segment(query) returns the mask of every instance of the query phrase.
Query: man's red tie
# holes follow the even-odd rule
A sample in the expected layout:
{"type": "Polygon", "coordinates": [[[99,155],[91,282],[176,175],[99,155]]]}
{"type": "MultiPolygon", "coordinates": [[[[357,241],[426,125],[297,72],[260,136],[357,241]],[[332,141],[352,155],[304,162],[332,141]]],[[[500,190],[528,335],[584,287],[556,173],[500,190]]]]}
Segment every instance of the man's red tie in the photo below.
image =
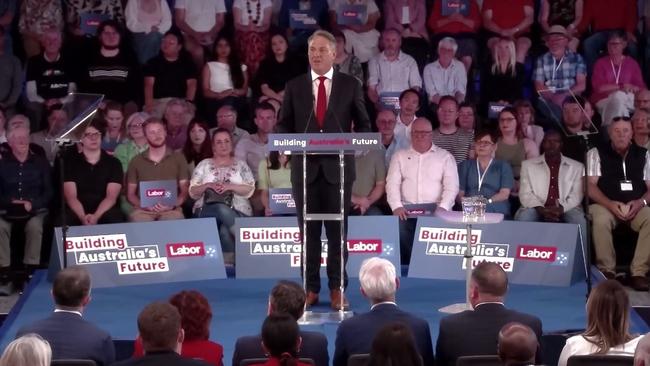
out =
{"type": "Polygon", "coordinates": [[[327,98],[325,84],[326,76],[318,76],[319,83],[318,88],[318,93],[316,103],[316,119],[320,128],[324,127],[323,126],[327,108],[327,98]]]}

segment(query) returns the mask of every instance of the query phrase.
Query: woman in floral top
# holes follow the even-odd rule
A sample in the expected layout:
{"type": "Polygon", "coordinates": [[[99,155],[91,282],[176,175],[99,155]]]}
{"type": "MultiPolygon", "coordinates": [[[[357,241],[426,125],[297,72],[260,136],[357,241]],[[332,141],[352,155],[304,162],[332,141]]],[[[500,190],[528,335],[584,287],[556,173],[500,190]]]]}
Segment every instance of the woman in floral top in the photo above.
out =
{"type": "Polygon", "coordinates": [[[225,263],[234,264],[234,255],[235,243],[233,231],[236,217],[249,216],[253,213],[248,199],[255,191],[255,182],[252,172],[245,162],[233,158],[233,146],[231,133],[227,129],[217,128],[212,137],[213,157],[202,161],[196,166],[191,178],[189,192],[190,197],[197,200],[194,206],[194,213],[196,217],[216,217],[225,263]],[[225,197],[223,196],[232,195],[231,205],[224,202],[204,203],[207,190],[213,190],[208,195],[225,197]]]}

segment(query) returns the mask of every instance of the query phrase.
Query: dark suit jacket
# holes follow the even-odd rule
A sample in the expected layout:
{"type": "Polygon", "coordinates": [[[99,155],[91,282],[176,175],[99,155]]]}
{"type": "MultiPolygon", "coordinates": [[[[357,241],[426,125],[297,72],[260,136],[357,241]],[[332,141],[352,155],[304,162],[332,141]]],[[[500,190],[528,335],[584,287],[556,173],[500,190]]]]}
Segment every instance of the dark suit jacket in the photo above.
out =
{"type": "MultiPolygon", "coordinates": [[[[315,97],[312,90],[312,82],[310,73],[299,76],[289,81],[286,85],[278,131],[284,133],[331,133],[352,132],[352,121],[356,132],[370,132],[370,122],[365,105],[364,96],[361,84],[355,77],[335,71],[332,78],[332,84],[323,129],[319,127],[315,117],[314,106],[315,97]]],[[[312,183],[316,178],[319,168],[322,168],[328,182],[338,185],[340,178],[338,156],[332,155],[328,156],[308,156],[307,175],[307,183],[312,183]]],[[[354,156],[350,155],[345,158],[345,177],[348,182],[353,182],[355,174],[354,156]]],[[[292,175],[292,182],[302,183],[302,159],[296,161],[291,165],[292,175]]]]}
{"type": "MultiPolygon", "coordinates": [[[[302,345],[298,357],[303,358],[309,358],[314,360],[316,366],[329,366],[328,344],[327,339],[322,333],[306,331],[301,331],[300,335],[302,338],[302,345]]],[[[238,338],[235,345],[232,362],[232,366],[239,366],[241,361],[245,359],[258,358],[266,358],[265,353],[261,346],[262,339],[260,335],[254,336],[246,336],[238,338]]]]}
{"type": "Polygon", "coordinates": [[[99,365],[111,365],[115,360],[115,350],[111,336],[105,331],[100,329],[92,323],[85,320],[77,314],[66,312],[56,312],[44,319],[23,327],[17,333],[17,337],[30,333],[36,333],[42,337],[50,343],[52,350],[52,359],[90,359],[95,361],[99,365]]]}
{"type": "MultiPolygon", "coordinates": [[[[466,311],[448,316],[441,319],[439,333],[436,346],[437,366],[455,366],[457,358],[462,356],[481,355],[497,355],[498,333],[503,326],[510,322],[518,322],[528,326],[534,331],[537,336],[538,342],[541,342],[542,326],[540,319],[534,316],[508,309],[503,305],[496,303],[486,303],[476,307],[474,311],[466,311]]],[[[537,352],[537,363],[541,363],[541,353],[537,352]]]]}
{"type": "Polygon", "coordinates": [[[395,322],[401,322],[407,325],[413,333],[417,348],[419,351],[425,366],[430,366],[434,364],[434,358],[432,342],[429,325],[427,321],[401,310],[396,306],[392,304],[379,304],[370,311],[345,320],[338,327],[335,345],[335,350],[333,362],[333,366],[346,366],[348,358],[353,354],[370,353],[372,342],[377,332],[387,324],[395,322]]]}
{"type": "Polygon", "coordinates": [[[161,351],[159,352],[153,352],[145,354],[143,357],[133,358],[113,364],[115,366],[209,366],[209,364],[199,360],[184,358],[175,352],[171,351],[161,351]]]}

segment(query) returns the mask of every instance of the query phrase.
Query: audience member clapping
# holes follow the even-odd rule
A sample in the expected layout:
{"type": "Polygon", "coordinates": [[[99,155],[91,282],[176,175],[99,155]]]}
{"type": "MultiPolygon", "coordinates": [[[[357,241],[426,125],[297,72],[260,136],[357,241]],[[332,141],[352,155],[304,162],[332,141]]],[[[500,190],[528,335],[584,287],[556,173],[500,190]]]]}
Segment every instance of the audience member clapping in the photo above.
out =
{"type": "Polygon", "coordinates": [[[531,328],[523,324],[516,322],[512,322],[503,326],[499,332],[498,345],[498,356],[505,366],[519,366],[532,365],[535,363],[536,353],[539,348],[539,343],[537,337],[531,328]]]}
{"type": "Polygon", "coordinates": [[[630,321],[629,316],[630,309],[629,298],[623,286],[615,280],[607,280],[598,284],[592,291],[589,296],[586,307],[587,313],[587,327],[584,333],[568,338],[560,356],[557,366],[566,366],[570,356],[595,354],[628,355],[632,356],[641,337],[629,334],[630,321]]]}
{"type": "Polygon", "coordinates": [[[193,120],[189,125],[187,129],[187,138],[182,151],[188,163],[191,174],[196,166],[205,159],[211,158],[213,156],[211,140],[209,134],[209,128],[204,122],[197,120],[193,120]]]}
{"type": "Polygon", "coordinates": [[[138,58],[139,64],[144,64],[158,53],[162,37],[172,26],[172,18],[168,3],[164,0],[128,0],[125,11],[126,23],[126,27],[132,34],[132,40],[133,48],[138,58]]]}
{"type": "Polygon", "coordinates": [[[225,261],[230,264],[234,263],[235,246],[234,229],[235,217],[249,216],[253,213],[249,200],[255,189],[255,181],[251,171],[246,163],[233,157],[233,147],[231,134],[227,130],[217,129],[212,136],[213,157],[202,161],[195,167],[190,183],[190,197],[197,200],[194,206],[194,214],[198,217],[211,217],[216,218],[219,229],[219,235],[225,261]]]}
{"type": "Polygon", "coordinates": [[[126,139],[124,120],[124,113],[123,106],[116,102],[109,101],[107,102],[103,111],[103,117],[105,124],[105,132],[102,137],[101,144],[101,148],[110,154],[112,154],[115,148],[126,139]]]}
{"type": "MultiPolygon", "coordinates": [[[[184,338],[182,343],[181,356],[190,359],[200,359],[214,366],[223,366],[223,347],[219,344],[209,340],[210,331],[209,331],[212,318],[212,310],[207,298],[198,291],[191,290],[178,292],[170,298],[169,303],[177,309],[180,315],[181,325],[184,332],[184,338]]],[[[139,337],[135,340],[133,357],[142,357],[144,353],[142,338],[139,337]]]]}
{"type": "Polygon", "coordinates": [[[52,351],[48,342],[36,334],[27,334],[11,342],[5,349],[0,359],[0,366],[50,366],[52,351]]]}
{"type": "Polygon", "coordinates": [[[296,320],[288,314],[281,313],[268,315],[262,326],[262,346],[269,356],[269,360],[264,363],[252,365],[255,366],[307,366],[311,364],[300,362],[297,356],[302,340],[300,336],[300,331],[296,320]]]}
{"type": "Polygon", "coordinates": [[[286,155],[276,151],[272,151],[267,158],[260,161],[258,169],[258,173],[257,188],[261,203],[264,209],[264,216],[272,216],[273,212],[270,207],[269,190],[272,189],[285,188],[283,189],[291,188],[291,179],[290,175],[291,169],[291,155],[286,155]]]}
{"type": "Polygon", "coordinates": [[[408,326],[403,323],[396,322],[384,326],[376,335],[373,341],[368,366],[422,366],[423,362],[417,350],[413,334],[408,326]]]}

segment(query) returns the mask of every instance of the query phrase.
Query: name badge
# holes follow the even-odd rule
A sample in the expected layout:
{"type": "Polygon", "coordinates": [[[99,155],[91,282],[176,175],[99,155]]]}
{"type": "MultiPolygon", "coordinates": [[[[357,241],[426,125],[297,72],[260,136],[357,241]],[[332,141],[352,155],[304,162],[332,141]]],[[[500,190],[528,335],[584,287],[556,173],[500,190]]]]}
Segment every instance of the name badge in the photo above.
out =
{"type": "Polygon", "coordinates": [[[621,182],[620,180],[620,185],[621,191],[625,192],[629,191],[633,191],[633,186],[632,181],[628,180],[622,180],[621,182]]]}

